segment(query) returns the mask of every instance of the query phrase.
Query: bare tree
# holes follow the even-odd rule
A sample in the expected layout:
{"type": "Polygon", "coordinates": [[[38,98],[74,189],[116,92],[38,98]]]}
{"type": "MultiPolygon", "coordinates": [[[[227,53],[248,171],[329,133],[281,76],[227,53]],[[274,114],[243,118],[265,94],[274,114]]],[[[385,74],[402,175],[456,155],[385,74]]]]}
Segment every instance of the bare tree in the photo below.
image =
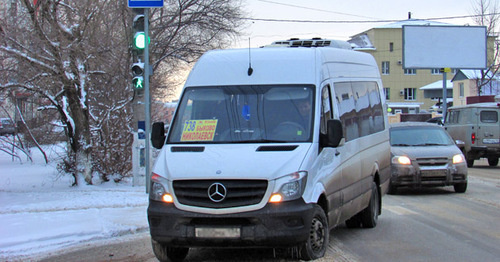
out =
{"type": "Polygon", "coordinates": [[[483,88],[491,85],[492,80],[498,72],[499,68],[500,50],[499,48],[500,42],[497,38],[499,33],[498,29],[500,20],[500,8],[498,1],[482,0],[475,0],[473,4],[474,21],[477,25],[486,26],[488,39],[488,54],[490,54],[487,59],[488,65],[487,69],[481,71],[481,76],[476,79],[476,83],[478,92],[478,95],[481,95],[483,88]]]}
{"type": "Polygon", "coordinates": [[[239,30],[243,25],[242,18],[244,14],[241,9],[241,1],[233,0],[165,0],[165,9],[152,9],[151,20],[151,29],[152,41],[150,47],[151,63],[155,73],[153,81],[157,84],[156,94],[160,96],[166,91],[171,93],[172,85],[168,84],[171,76],[176,74],[181,70],[185,70],[185,64],[195,62],[202,54],[208,50],[228,47],[239,34],[239,30]]]}
{"type": "MultiPolygon", "coordinates": [[[[68,146],[67,157],[60,165],[63,170],[74,175],[75,185],[83,183],[92,184],[93,172],[98,171],[102,180],[108,180],[109,175],[127,175],[131,168],[132,117],[131,102],[134,98],[131,83],[130,65],[132,61],[130,47],[133,11],[126,6],[126,1],[106,0],[19,0],[14,13],[16,19],[0,18],[0,91],[19,89],[30,92],[42,100],[39,110],[56,112],[65,129],[68,146]]],[[[152,9],[150,31],[151,43],[151,62],[155,73],[151,86],[169,86],[164,84],[165,80],[179,69],[179,63],[195,61],[206,50],[226,47],[241,27],[241,12],[238,0],[165,0],[165,8],[152,9]]]]}

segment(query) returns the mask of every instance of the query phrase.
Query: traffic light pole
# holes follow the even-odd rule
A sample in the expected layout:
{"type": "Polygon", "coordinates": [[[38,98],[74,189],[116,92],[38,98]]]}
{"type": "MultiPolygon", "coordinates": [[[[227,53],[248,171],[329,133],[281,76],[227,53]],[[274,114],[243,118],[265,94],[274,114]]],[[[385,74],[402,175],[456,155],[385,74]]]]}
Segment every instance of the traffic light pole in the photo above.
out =
{"type": "Polygon", "coordinates": [[[145,120],[145,163],[146,193],[150,193],[151,166],[150,168],[151,162],[150,157],[151,121],[150,93],[149,82],[150,71],[149,58],[149,8],[144,8],[144,30],[145,34],[144,63],[144,92],[145,120]]]}

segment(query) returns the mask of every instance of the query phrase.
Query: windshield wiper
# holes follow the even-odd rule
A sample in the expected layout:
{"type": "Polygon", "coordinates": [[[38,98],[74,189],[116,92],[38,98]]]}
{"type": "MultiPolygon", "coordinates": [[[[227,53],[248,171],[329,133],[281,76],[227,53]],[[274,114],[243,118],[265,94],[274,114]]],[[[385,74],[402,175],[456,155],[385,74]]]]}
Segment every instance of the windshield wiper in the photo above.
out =
{"type": "Polygon", "coordinates": [[[413,145],[405,144],[399,143],[401,144],[392,144],[392,146],[411,146],[413,145]]]}
{"type": "Polygon", "coordinates": [[[424,143],[422,144],[418,144],[414,146],[441,146],[445,144],[435,143],[424,143]]]}

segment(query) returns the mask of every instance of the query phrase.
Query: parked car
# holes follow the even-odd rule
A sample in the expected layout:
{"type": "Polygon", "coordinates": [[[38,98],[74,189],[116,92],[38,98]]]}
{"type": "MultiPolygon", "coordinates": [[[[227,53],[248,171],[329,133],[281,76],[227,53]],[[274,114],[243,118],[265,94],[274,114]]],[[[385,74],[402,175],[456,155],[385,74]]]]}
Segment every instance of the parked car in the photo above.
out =
{"type": "Polygon", "coordinates": [[[487,103],[480,103],[454,107],[450,107],[446,116],[445,128],[450,135],[455,139],[463,140],[465,144],[463,152],[465,156],[468,167],[472,167],[476,159],[487,158],[488,162],[490,166],[497,166],[500,158],[500,125],[499,121],[500,115],[500,103],[496,102],[491,102],[487,103]]]}
{"type": "Polygon", "coordinates": [[[7,135],[9,134],[14,135],[16,131],[16,129],[15,125],[10,118],[0,118],[0,135],[7,135]]]}
{"type": "Polygon", "coordinates": [[[404,122],[392,124],[390,130],[391,154],[391,176],[389,189],[389,193],[396,193],[399,187],[423,187],[454,186],[454,190],[458,193],[462,193],[466,191],[467,185],[467,168],[464,156],[451,137],[444,128],[436,124],[419,122],[404,122]]]}
{"type": "Polygon", "coordinates": [[[443,117],[433,117],[435,118],[431,118],[426,121],[426,122],[430,123],[434,123],[439,125],[443,125],[442,118],[443,117]]]}

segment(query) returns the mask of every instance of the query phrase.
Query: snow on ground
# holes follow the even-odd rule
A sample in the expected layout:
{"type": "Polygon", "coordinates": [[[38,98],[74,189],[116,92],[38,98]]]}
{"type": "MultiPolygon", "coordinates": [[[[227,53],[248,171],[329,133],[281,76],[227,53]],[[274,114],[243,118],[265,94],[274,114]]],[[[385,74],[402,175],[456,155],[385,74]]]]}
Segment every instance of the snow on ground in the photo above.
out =
{"type": "Polygon", "coordinates": [[[0,151],[0,261],[35,260],[43,257],[47,254],[64,250],[83,243],[148,231],[147,215],[146,213],[148,197],[143,186],[133,187],[131,181],[118,184],[111,182],[100,185],[71,187],[72,179],[69,175],[61,176],[56,169],[58,152],[62,149],[56,145],[45,148],[47,154],[52,161],[46,165],[38,148],[32,149],[33,163],[22,158],[22,162],[5,153],[0,151]]]}

